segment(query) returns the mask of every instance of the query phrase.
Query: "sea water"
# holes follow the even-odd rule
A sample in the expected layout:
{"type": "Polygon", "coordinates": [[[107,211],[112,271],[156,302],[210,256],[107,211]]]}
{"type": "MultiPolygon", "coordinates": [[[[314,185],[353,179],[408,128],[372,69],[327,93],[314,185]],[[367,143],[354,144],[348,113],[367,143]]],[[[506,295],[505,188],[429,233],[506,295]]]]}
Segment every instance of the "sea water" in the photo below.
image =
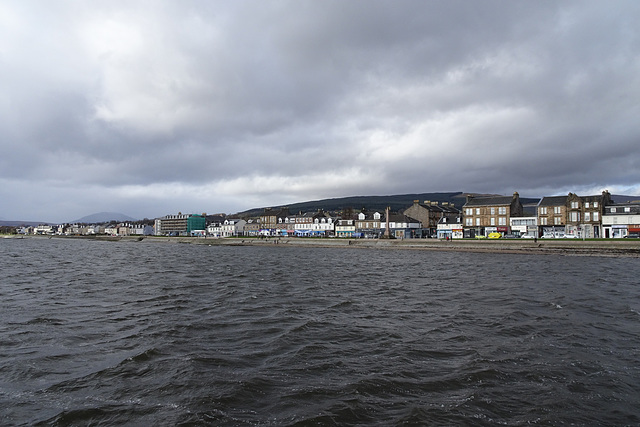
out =
{"type": "Polygon", "coordinates": [[[257,247],[235,247],[137,242],[106,242],[75,239],[1,239],[0,250],[0,425],[381,425],[636,425],[640,423],[640,259],[623,258],[335,248],[257,247]]]}

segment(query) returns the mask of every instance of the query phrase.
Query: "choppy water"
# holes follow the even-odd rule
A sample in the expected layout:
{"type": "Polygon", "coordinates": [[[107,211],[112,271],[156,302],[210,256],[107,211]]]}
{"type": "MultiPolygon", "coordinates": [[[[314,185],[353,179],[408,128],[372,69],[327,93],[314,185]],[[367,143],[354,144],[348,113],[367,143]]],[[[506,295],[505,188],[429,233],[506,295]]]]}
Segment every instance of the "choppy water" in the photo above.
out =
{"type": "Polygon", "coordinates": [[[225,247],[135,242],[105,242],[51,239],[0,240],[0,425],[402,425],[564,425],[640,425],[640,259],[409,251],[270,247],[225,247]]]}

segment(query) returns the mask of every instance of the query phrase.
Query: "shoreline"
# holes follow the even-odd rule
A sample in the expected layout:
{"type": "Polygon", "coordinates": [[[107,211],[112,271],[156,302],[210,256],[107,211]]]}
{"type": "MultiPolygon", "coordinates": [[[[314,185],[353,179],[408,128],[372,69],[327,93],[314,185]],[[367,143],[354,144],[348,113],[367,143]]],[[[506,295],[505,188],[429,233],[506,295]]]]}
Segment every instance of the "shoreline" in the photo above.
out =
{"type": "Polygon", "coordinates": [[[151,244],[155,243],[176,244],[194,244],[214,246],[254,246],[279,247],[308,247],[345,248],[379,250],[412,250],[490,253],[536,254],[557,255],[623,257],[640,258],[640,241],[618,239],[600,240],[539,239],[536,243],[532,239],[468,240],[407,239],[401,240],[371,239],[319,238],[273,237],[262,239],[245,237],[225,238],[137,236],[25,236],[29,238],[57,238],[86,239],[102,241],[114,241],[151,244]]]}

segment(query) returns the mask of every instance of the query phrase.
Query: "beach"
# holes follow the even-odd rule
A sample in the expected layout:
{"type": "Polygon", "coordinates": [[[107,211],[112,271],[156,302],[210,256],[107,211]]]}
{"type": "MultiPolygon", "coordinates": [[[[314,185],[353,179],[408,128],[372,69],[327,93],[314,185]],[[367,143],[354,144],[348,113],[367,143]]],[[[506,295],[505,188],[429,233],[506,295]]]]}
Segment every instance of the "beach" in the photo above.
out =
{"type": "Polygon", "coordinates": [[[128,236],[120,237],[96,236],[94,237],[71,237],[75,238],[83,238],[143,243],[195,244],[204,245],[237,246],[303,247],[348,248],[378,250],[392,249],[436,251],[501,253],[550,254],[584,256],[640,257],[640,240],[630,239],[585,240],[575,239],[518,239],[474,240],[470,239],[454,240],[422,239],[362,239],[273,237],[261,239],[244,237],[232,238],[173,237],[153,236],[128,236]]]}

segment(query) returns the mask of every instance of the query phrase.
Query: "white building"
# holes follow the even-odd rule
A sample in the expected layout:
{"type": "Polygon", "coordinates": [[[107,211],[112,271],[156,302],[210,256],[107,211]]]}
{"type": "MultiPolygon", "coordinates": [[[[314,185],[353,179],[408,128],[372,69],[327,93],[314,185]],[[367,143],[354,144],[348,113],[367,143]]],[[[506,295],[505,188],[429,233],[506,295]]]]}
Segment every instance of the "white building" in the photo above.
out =
{"type": "Polygon", "coordinates": [[[216,238],[220,238],[222,235],[222,224],[218,222],[213,222],[208,225],[206,230],[207,236],[210,236],[216,238]]]}
{"type": "Polygon", "coordinates": [[[437,239],[460,239],[464,238],[463,226],[462,221],[462,217],[460,216],[454,219],[453,218],[443,217],[438,221],[437,228],[437,239]]]}
{"type": "Polygon", "coordinates": [[[221,237],[233,237],[243,235],[244,230],[244,226],[246,223],[246,221],[241,219],[227,219],[220,225],[220,233],[221,237]]]}
{"type": "Polygon", "coordinates": [[[43,234],[50,235],[54,234],[54,230],[53,226],[49,225],[45,225],[41,224],[36,227],[34,227],[33,232],[33,234],[43,234]]]}
{"type": "Polygon", "coordinates": [[[618,204],[605,206],[605,210],[601,220],[605,238],[623,238],[627,236],[631,233],[636,234],[640,234],[640,203],[628,203],[624,204],[618,204]]]}
{"type": "Polygon", "coordinates": [[[318,217],[314,218],[313,222],[310,227],[313,234],[322,235],[326,235],[326,236],[334,234],[335,230],[334,223],[335,225],[335,219],[330,217],[323,216],[318,218],[318,217]]]}
{"type": "Polygon", "coordinates": [[[525,235],[533,237],[538,237],[538,231],[537,216],[530,217],[510,217],[510,226],[511,230],[515,235],[516,231],[521,237],[525,235]]]}

